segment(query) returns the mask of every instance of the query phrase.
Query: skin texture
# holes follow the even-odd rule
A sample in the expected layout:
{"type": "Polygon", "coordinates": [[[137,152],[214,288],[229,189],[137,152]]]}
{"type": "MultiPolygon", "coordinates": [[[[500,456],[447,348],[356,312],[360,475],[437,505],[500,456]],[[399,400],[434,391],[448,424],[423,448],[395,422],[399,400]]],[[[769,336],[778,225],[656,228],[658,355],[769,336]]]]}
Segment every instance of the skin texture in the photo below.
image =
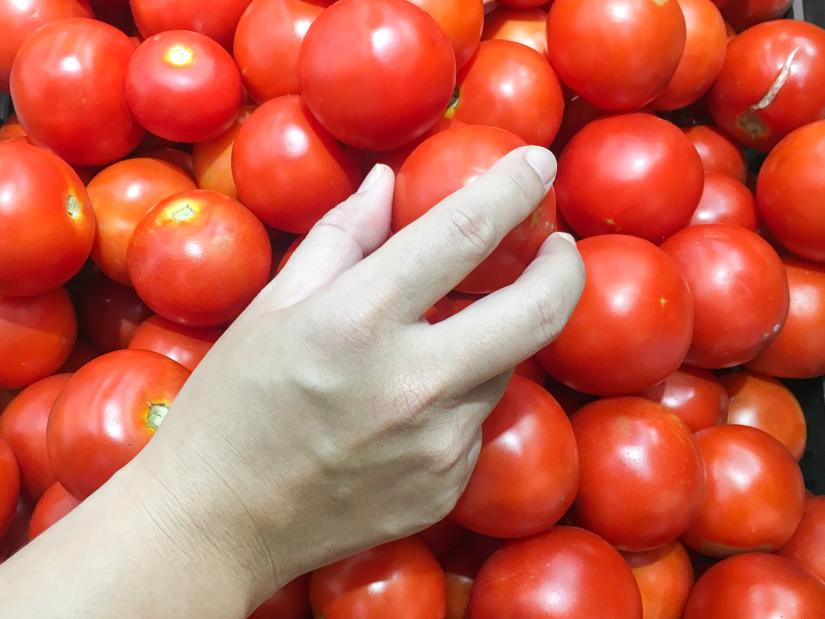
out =
{"type": "Polygon", "coordinates": [[[468,62],[478,46],[484,24],[484,2],[480,0],[413,0],[413,4],[423,9],[433,18],[447,36],[455,53],[456,66],[459,70],[468,62]]]}
{"type": "Polygon", "coordinates": [[[11,525],[17,510],[20,487],[20,478],[18,466],[13,452],[4,440],[0,440],[0,538],[4,535],[11,525]]]}
{"type": "Polygon", "coordinates": [[[305,619],[310,615],[309,592],[309,575],[304,575],[292,581],[276,592],[250,615],[248,619],[305,619]]]}
{"type": "Polygon", "coordinates": [[[184,366],[192,372],[222,333],[223,329],[211,328],[200,328],[188,327],[168,320],[159,316],[153,316],[144,321],[135,331],[129,343],[128,349],[149,350],[162,354],[184,366]]]}
{"type": "Polygon", "coordinates": [[[231,48],[233,34],[242,14],[249,4],[251,0],[210,0],[208,10],[204,10],[204,3],[197,0],[130,0],[132,14],[142,37],[147,38],[159,33],[171,30],[192,30],[210,37],[226,48],[231,48]]]}
{"type": "Polygon", "coordinates": [[[725,174],[743,183],[747,180],[747,169],[745,157],[741,149],[716,129],[707,125],[698,125],[685,130],[685,134],[692,143],[699,154],[705,174],[718,173],[725,174]]]}
{"type": "Polygon", "coordinates": [[[546,26],[547,12],[540,8],[510,8],[501,6],[486,15],[482,40],[499,39],[508,40],[523,44],[546,56],[547,52],[546,26]]]}
{"type": "Polygon", "coordinates": [[[719,173],[710,173],[705,176],[704,187],[701,199],[691,219],[691,225],[712,224],[712,223],[736,225],[756,232],[758,227],[756,208],[753,194],[747,186],[729,176],[719,173]]]}
{"type": "Polygon", "coordinates": [[[68,492],[59,482],[55,482],[44,493],[35,506],[28,528],[28,537],[31,541],[54,524],[79,505],[80,501],[68,492]]]}
{"type": "Polygon", "coordinates": [[[199,188],[219,192],[233,199],[238,200],[238,194],[232,172],[232,154],[234,143],[241,126],[250,115],[255,108],[254,106],[244,106],[234,124],[225,132],[216,138],[194,145],[192,155],[195,178],[199,188]]]}
{"type": "Polygon", "coordinates": [[[684,366],[662,381],[638,395],[658,403],[680,418],[692,432],[719,425],[725,422],[729,399],[726,390],[712,373],[706,370],[684,366]]]}
{"type": "Polygon", "coordinates": [[[99,351],[107,352],[128,347],[134,333],[138,326],[151,315],[151,311],[132,288],[122,286],[101,275],[95,275],[83,286],[78,305],[78,318],[82,335],[99,351]]]}
{"type": "Polygon", "coordinates": [[[693,569],[688,555],[681,543],[675,541],[665,546],[647,552],[622,553],[625,560],[630,566],[641,594],[643,611],[643,619],[682,619],[682,614],[694,582],[693,569]]]}
{"type": "Polygon", "coordinates": [[[806,500],[802,520],[794,533],[785,545],[779,550],[780,554],[794,561],[825,582],[825,529],[825,497],[808,496],[806,500]]]}

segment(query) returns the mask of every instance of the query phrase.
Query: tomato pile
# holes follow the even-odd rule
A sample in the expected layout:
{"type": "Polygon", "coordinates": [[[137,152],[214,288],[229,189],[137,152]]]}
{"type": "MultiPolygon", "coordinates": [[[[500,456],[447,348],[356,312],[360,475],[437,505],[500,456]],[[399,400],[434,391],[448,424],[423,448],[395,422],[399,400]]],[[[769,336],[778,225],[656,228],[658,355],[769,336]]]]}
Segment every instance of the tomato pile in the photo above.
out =
{"type": "Polygon", "coordinates": [[[0,133],[0,561],[63,517],[137,454],[163,422],[178,391],[221,333],[278,271],[309,229],[331,208],[356,190],[374,162],[386,163],[397,175],[391,227],[399,231],[519,145],[550,146],[560,160],[555,188],[476,270],[424,316],[437,323],[518,278],[552,230],[574,233],[588,273],[582,299],[559,339],[517,367],[505,394],[483,426],[483,446],[470,482],[450,517],[419,534],[326,566],[287,585],[254,613],[256,619],[516,619],[706,619],[812,618],[825,616],[825,498],[807,494],[798,462],[806,449],[806,419],[792,392],[779,380],[825,376],[825,30],[811,23],[781,19],[791,0],[502,0],[267,0],[0,0],[0,92],[10,93],[12,111],[0,133]]]}

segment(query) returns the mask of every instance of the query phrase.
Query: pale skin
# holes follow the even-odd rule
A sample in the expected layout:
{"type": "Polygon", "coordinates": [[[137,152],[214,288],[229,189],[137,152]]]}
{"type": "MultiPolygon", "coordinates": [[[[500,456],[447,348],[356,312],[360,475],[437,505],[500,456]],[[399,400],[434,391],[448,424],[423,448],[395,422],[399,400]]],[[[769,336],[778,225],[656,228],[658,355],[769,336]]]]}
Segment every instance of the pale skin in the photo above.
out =
{"type": "Polygon", "coordinates": [[[75,618],[232,619],[245,617],[277,589],[302,573],[376,545],[415,533],[450,513],[468,479],[480,449],[480,426],[502,394],[513,366],[552,341],[569,318],[584,286],[584,268],[571,236],[552,234],[519,280],[435,326],[419,317],[488,255],[503,237],[533,210],[555,180],[555,160],[545,148],[525,147],[508,154],[487,173],[390,238],[389,227],[393,186],[390,168],[376,166],[358,192],[323,218],[280,273],[228,330],[189,379],[157,435],[137,457],[74,511],[0,567],[0,607],[3,616],[25,619],[75,618]]]}

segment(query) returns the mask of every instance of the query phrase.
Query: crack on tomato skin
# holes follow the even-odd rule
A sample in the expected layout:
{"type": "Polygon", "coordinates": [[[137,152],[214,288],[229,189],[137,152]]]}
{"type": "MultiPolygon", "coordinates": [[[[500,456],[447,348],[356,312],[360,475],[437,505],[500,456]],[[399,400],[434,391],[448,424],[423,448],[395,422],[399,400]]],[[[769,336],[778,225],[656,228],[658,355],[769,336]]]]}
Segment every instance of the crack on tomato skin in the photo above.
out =
{"type": "Polygon", "coordinates": [[[771,106],[790,78],[793,64],[802,48],[798,46],[793,49],[785,60],[778,74],[761,99],[756,103],[752,105],[736,119],[736,125],[752,139],[757,140],[766,136],[771,132],[757,113],[771,106]]]}
{"type": "Polygon", "coordinates": [[[66,210],[70,218],[75,219],[80,219],[82,212],[82,208],[79,200],[73,194],[69,194],[66,199],[66,210]]]}
{"type": "Polygon", "coordinates": [[[151,403],[150,401],[148,408],[146,419],[146,426],[155,431],[157,431],[159,427],[164,420],[169,411],[169,406],[164,403],[151,403]]]}

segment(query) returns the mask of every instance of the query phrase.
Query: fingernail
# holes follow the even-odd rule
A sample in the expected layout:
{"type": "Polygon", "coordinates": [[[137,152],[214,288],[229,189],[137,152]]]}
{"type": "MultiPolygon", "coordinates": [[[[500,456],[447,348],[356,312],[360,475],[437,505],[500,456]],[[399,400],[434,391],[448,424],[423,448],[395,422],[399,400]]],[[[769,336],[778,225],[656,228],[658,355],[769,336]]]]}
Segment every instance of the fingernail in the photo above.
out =
{"type": "Polygon", "coordinates": [[[576,246],[576,242],[574,237],[570,234],[565,232],[557,232],[553,234],[563,239],[568,242],[575,247],[576,246]]]}
{"type": "Polygon", "coordinates": [[[534,146],[528,149],[525,155],[526,162],[531,166],[541,179],[544,185],[549,188],[552,184],[555,178],[557,168],[556,159],[550,151],[542,147],[534,146]]]}
{"type": "Polygon", "coordinates": [[[376,164],[364,179],[356,192],[358,194],[364,194],[371,190],[376,184],[382,173],[382,168],[381,164],[376,164]]]}

